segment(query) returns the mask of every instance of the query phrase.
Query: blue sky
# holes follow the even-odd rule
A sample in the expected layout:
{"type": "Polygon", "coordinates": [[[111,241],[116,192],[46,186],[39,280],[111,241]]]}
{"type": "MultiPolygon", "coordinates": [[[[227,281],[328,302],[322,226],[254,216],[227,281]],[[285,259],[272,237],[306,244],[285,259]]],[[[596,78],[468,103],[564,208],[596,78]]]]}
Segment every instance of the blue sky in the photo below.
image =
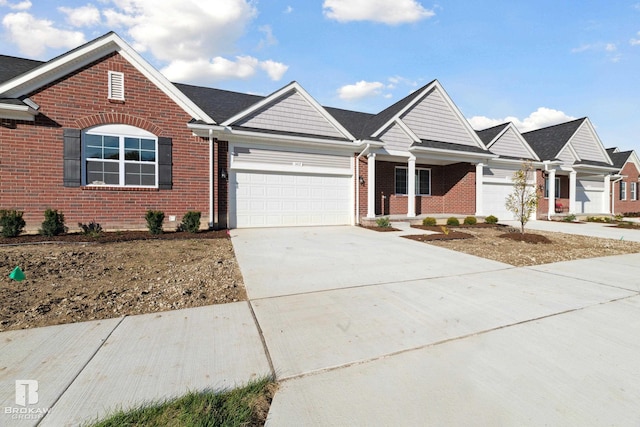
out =
{"type": "Polygon", "coordinates": [[[636,1],[441,1],[434,3],[416,0],[147,0],[41,1],[0,0],[0,54],[47,60],[113,29],[173,81],[266,95],[295,79],[323,105],[372,112],[380,111],[433,79],[438,79],[472,125],[478,130],[508,120],[525,131],[584,116],[589,116],[605,146],[640,150],[640,2],[636,1]]]}

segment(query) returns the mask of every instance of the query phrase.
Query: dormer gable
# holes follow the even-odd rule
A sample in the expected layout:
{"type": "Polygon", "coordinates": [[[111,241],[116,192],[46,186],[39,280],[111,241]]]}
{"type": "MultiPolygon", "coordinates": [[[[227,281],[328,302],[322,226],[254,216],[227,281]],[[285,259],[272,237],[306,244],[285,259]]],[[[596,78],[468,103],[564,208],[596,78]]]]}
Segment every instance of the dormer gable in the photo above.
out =
{"type": "Polygon", "coordinates": [[[350,140],[355,140],[354,136],[323,107],[318,103],[296,82],[291,83],[223,122],[222,125],[237,128],[245,128],[258,131],[263,130],[267,131],[284,132],[350,140]]]}

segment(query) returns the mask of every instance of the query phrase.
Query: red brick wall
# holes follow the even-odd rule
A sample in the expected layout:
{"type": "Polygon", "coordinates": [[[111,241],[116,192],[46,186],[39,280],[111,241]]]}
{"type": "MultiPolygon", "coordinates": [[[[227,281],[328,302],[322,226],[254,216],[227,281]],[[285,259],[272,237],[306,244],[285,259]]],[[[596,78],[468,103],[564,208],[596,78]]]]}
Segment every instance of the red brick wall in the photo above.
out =
{"type": "MultiPolygon", "coordinates": [[[[108,228],[145,228],[144,213],[149,209],[163,210],[165,214],[165,228],[170,229],[177,225],[167,223],[169,215],[176,215],[178,222],[187,210],[202,211],[204,225],[208,220],[208,140],[192,136],[185,124],[192,118],[117,53],[113,53],[28,95],[41,107],[35,122],[10,121],[4,120],[0,130],[0,209],[15,209],[22,210],[29,229],[38,229],[43,219],[43,212],[47,207],[63,211],[69,229],[77,229],[77,223],[95,220],[108,228]],[[119,123],[141,127],[159,136],[171,137],[173,141],[173,186],[172,190],[103,188],[96,189],[63,187],[63,128],[82,129],[92,125],[119,123]],[[125,76],[125,102],[114,102],[107,99],[107,74],[109,70],[123,72],[125,76]]],[[[218,186],[227,185],[216,179],[218,186]]],[[[226,203],[220,203],[220,208],[226,208],[226,203]]]]}
{"type": "MultiPolygon", "coordinates": [[[[366,155],[357,160],[359,167],[359,176],[355,176],[356,184],[356,191],[358,195],[359,199],[359,206],[358,206],[360,218],[363,218],[367,216],[368,196],[368,161],[366,155]],[[363,176],[364,184],[360,184],[359,179],[360,175],[362,178],[363,176]]],[[[356,157],[359,154],[355,154],[356,157]]]]}
{"type": "MultiPolygon", "coordinates": [[[[473,215],[475,211],[475,165],[461,163],[445,166],[437,166],[417,163],[415,168],[431,168],[431,196],[416,196],[416,214],[439,214],[444,213],[473,215]]],[[[376,214],[394,215],[399,214],[406,214],[408,209],[407,195],[395,195],[395,166],[407,167],[407,163],[376,161],[376,214]]],[[[366,216],[366,188],[365,190],[364,211],[366,216]]],[[[361,208],[363,201],[361,195],[361,208]]]]}
{"type": "Polygon", "coordinates": [[[640,212],[640,200],[632,201],[631,198],[631,182],[636,182],[637,187],[640,187],[640,183],[638,180],[640,173],[633,162],[627,162],[620,173],[625,177],[622,179],[626,184],[626,200],[620,200],[620,182],[613,183],[612,197],[614,201],[613,204],[614,213],[619,214],[633,212],[640,212]]]}

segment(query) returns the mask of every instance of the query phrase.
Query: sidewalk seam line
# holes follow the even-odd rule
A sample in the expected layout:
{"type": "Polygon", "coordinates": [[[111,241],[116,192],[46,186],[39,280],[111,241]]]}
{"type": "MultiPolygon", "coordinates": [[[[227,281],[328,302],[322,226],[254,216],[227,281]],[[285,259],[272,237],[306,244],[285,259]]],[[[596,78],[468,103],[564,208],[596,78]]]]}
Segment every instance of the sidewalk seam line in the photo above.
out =
{"type": "Polygon", "coordinates": [[[529,323],[553,317],[583,310],[636,297],[640,296],[640,292],[614,299],[567,310],[542,316],[492,328],[442,340],[429,343],[415,347],[403,349],[381,355],[373,358],[365,359],[325,368],[322,368],[287,377],[281,378],[279,381],[283,382],[325,373],[337,370],[365,364],[392,357],[398,355],[437,346],[444,344],[490,333],[495,331],[529,323]]]}
{"type": "Polygon", "coordinates": [[[83,364],[76,374],[69,382],[52,404],[48,411],[47,411],[43,417],[39,419],[35,426],[38,426],[44,420],[52,409],[54,409],[57,403],[63,396],[95,357],[96,355],[115,331],[128,316],[124,315],[120,320],[107,335],[96,349],[90,356],[87,361],[83,364]]]}
{"type": "Polygon", "coordinates": [[[247,303],[249,307],[252,316],[258,332],[268,364],[270,368],[273,380],[276,380],[276,374],[272,359],[264,337],[263,331],[259,323],[253,307],[251,303],[251,300],[247,299],[247,303]]]}

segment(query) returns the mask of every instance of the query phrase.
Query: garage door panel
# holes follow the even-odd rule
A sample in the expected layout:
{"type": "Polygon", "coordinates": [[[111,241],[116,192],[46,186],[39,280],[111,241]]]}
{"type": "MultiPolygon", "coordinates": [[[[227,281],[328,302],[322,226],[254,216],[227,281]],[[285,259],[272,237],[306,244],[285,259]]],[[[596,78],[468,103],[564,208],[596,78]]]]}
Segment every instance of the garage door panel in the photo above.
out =
{"type": "Polygon", "coordinates": [[[512,193],[513,189],[512,184],[492,183],[483,183],[483,215],[493,215],[504,220],[509,220],[513,218],[513,214],[506,209],[506,198],[512,193]]]}
{"type": "Polygon", "coordinates": [[[235,227],[261,227],[319,225],[342,225],[350,223],[351,177],[345,176],[308,175],[271,172],[231,172],[231,182],[230,226],[235,227]]]}

